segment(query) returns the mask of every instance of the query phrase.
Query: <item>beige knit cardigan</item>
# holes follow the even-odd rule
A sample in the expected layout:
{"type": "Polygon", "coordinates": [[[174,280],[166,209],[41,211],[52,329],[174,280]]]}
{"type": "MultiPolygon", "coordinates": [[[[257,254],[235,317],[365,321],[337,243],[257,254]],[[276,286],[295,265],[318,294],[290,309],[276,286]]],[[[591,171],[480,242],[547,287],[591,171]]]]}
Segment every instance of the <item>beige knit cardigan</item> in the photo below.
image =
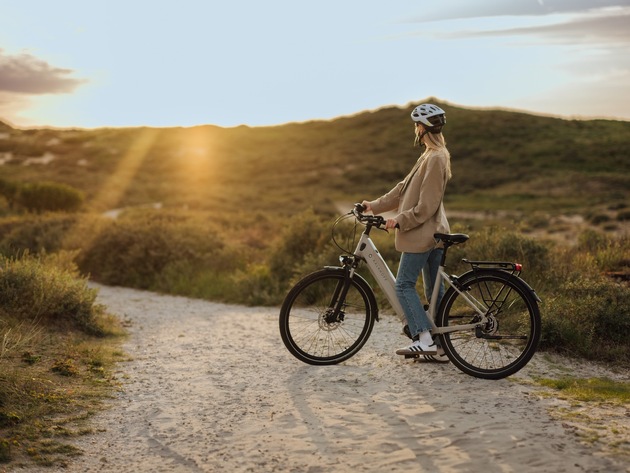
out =
{"type": "Polygon", "coordinates": [[[433,235],[438,232],[449,233],[450,229],[446,216],[443,204],[443,197],[448,179],[447,170],[448,158],[444,149],[427,149],[420,157],[408,175],[391,190],[386,194],[370,203],[374,215],[393,210],[398,210],[395,219],[399,226],[396,232],[395,245],[396,249],[401,252],[418,253],[425,252],[437,246],[433,235]]]}

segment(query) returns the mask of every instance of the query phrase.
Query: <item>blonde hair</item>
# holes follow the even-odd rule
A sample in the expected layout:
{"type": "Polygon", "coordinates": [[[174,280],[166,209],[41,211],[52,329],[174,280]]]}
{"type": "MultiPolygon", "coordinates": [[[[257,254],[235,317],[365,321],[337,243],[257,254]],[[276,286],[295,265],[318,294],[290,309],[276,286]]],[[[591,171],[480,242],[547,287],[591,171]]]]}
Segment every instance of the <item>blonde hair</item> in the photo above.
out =
{"type": "Polygon", "coordinates": [[[444,137],[442,133],[426,133],[420,140],[420,132],[419,128],[423,127],[416,127],[416,138],[414,144],[418,145],[421,141],[425,145],[427,149],[441,150],[445,153],[446,157],[446,170],[448,179],[452,178],[450,158],[450,154],[446,146],[446,142],[444,137]]]}

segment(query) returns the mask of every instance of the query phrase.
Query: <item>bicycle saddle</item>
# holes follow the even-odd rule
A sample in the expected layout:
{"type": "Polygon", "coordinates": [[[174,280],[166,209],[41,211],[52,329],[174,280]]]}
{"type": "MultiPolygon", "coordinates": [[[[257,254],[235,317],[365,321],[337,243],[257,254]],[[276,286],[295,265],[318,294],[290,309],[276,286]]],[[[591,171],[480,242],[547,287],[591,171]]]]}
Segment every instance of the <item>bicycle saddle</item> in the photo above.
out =
{"type": "Polygon", "coordinates": [[[454,244],[458,244],[463,243],[469,239],[468,235],[460,233],[452,234],[439,233],[435,233],[433,237],[446,243],[454,244]]]}

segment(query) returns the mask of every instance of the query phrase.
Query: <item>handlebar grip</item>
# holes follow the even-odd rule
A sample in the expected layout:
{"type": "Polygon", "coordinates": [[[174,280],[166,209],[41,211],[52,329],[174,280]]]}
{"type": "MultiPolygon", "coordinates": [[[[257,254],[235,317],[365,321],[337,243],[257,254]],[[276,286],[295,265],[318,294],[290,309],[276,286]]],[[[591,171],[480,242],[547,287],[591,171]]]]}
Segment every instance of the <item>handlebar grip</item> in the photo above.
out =
{"type": "Polygon", "coordinates": [[[355,210],[361,213],[365,211],[365,208],[362,203],[355,203],[354,206],[355,210]]]}

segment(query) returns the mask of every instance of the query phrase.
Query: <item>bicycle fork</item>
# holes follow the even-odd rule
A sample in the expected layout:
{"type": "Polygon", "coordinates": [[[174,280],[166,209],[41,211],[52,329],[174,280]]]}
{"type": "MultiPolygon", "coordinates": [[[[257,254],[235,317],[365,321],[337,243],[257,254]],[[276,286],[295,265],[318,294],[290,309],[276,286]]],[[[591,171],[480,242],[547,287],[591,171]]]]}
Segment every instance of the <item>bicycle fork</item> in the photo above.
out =
{"type": "Polygon", "coordinates": [[[329,308],[325,318],[326,323],[330,324],[340,322],[342,322],[344,318],[344,307],[348,291],[350,287],[350,282],[354,275],[355,269],[350,263],[350,261],[343,261],[344,265],[344,278],[338,282],[328,305],[329,308]]]}

